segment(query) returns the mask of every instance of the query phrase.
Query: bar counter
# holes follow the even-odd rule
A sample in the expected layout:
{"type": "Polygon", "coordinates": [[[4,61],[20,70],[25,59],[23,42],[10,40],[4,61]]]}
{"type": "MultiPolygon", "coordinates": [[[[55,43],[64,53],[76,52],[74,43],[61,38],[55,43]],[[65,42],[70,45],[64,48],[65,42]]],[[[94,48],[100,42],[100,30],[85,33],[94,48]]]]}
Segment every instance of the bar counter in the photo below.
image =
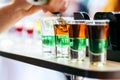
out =
{"type": "Polygon", "coordinates": [[[95,66],[91,66],[89,62],[89,60],[87,57],[85,61],[81,62],[72,62],[68,60],[62,59],[51,58],[47,57],[47,58],[42,56],[42,53],[41,42],[34,41],[30,43],[19,42],[15,43],[14,41],[14,43],[9,40],[5,39],[7,40],[1,40],[0,47],[0,56],[8,58],[19,61],[29,64],[50,69],[58,71],[65,73],[71,74],[73,75],[86,77],[91,78],[109,79],[119,79],[120,77],[120,62],[112,61],[108,60],[106,65],[104,66],[99,67],[95,66]]]}

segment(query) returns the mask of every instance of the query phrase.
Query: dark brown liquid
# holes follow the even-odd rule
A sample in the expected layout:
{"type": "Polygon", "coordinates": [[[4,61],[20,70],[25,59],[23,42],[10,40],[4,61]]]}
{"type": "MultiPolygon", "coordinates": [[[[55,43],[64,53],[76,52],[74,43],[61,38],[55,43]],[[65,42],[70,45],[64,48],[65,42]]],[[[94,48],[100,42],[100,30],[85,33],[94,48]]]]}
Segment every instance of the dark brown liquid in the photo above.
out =
{"type": "Polygon", "coordinates": [[[70,38],[85,38],[86,36],[86,25],[84,24],[71,24],[69,30],[69,34],[70,38]]]}
{"type": "Polygon", "coordinates": [[[88,31],[89,39],[107,39],[108,35],[108,30],[109,26],[107,25],[87,25],[88,31]]]}

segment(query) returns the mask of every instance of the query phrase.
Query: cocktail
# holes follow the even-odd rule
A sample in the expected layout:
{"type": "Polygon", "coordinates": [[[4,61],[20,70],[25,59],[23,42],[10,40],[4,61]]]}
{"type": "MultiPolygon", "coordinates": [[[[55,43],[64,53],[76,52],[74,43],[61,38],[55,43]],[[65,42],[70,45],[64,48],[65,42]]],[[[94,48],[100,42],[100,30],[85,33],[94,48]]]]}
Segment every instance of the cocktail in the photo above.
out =
{"type": "Polygon", "coordinates": [[[101,65],[106,64],[106,60],[107,54],[106,56],[108,45],[108,38],[107,40],[108,36],[109,22],[109,20],[89,20],[91,21],[87,21],[88,36],[89,42],[89,51],[90,63],[94,65],[99,65],[97,66],[101,65]]]}
{"type": "Polygon", "coordinates": [[[69,49],[69,38],[68,34],[69,26],[68,24],[54,24],[55,40],[56,40],[57,54],[57,58],[67,58],[70,56],[68,55],[69,49]]]}
{"type": "Polygon", "coordinates": [[[42,46],[42,52],[44,57],[49,58],[54,58],[56,54],[55,45],[55,38],[53,24],[53,20],[56,18],[54,17],[45,17],[41,19],[41,24],[42,22],[41,28],[41,32],[42,46]]]}
{"type": "Polygon", "coordinates": [[[70,26],[69,31],[70,45],[70,55],[71,61],[81,61],[85,60],[86,56],[86,25],[85,20],[73,20],[69,21],[70,26]]]}
{"type": "Polygon", "coordinates": [[[71,26],[67,23],[67,19],[68,20],[74,19],[71,17],[58,17],[54,22],[54,31],[55,35],[56,49],[56,57],[59,58],[69,59],[69,26],[71,26]]]}

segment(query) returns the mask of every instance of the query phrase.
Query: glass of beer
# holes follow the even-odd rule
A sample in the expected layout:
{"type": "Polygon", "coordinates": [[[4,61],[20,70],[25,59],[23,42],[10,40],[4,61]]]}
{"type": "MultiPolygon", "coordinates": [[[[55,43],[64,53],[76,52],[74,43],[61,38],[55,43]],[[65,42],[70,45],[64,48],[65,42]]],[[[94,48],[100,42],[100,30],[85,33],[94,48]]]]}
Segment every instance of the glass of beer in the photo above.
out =
{"type": "Polygon", "coordinates": [[[70,45],[70,58],[72,62],[75,61],[84,61],[86,57],[86,25],[85,20],[71,20],[68,22],[70,25],[69,31],[70,45]]]}
{"type": "Polygon", "coordinates": [[[90,21],[86,21],[88,33],[89,45],[89,51],[90,63],[93,65],[101,66],[105,64],[106,64],[106,60],[107,54],[106,56],[108,44],[108,38],[107,40],[108,36],[109,24],[109,20],[88,20],[90,21]]]}

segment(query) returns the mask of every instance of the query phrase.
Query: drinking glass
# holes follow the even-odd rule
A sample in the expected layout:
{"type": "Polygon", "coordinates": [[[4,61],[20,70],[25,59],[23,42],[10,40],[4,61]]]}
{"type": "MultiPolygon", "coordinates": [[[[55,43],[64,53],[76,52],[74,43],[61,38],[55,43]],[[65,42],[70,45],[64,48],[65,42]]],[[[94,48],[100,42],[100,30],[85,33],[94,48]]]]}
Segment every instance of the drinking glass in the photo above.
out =
{"type": "Polygon", "coordinates": [[[35,26],[33,22],[31,21],[27,21],[24,23],[25,27],[24,25],[25,33],[26,43],[33,43],[34,30],[34,26],[35,26]]]}
{"type": "Polygon", "coordinates": [[[16,32],[19,36],[19,38],[22,34],[23,28],[23,23],[19,21],[20,22],[18,22],[13,26],[15,26],[15,30],[16,32]]]}
{"type": "Polygon", "coordinates": [[[92,65],[96,65],[101,66],[105,64],[106,64],[106,58],[107,54],[106,56],[108,44],[108,38],[107,40],[108,36],[109,22],[109,20],[90,20],[86,22],[87,24],[88,33],[89,45],[89,52],[90,62],[92,65]]]}
{"type": "Polygon", "coordinates": [[[18,42],[22,42],[23,38],[23,29],[24,27],[23,20],[21,20],[17,22],[14,26],[15,31],[15,35],[16,39],[13,41],[18,42]]]}
{"type": "Polygon", "coordinates": [[[56,57],[59,58],[63,58],[66,59],[64,58],[68,59],[69,57],[69,35],[68,30],[69,32],[69,27],[70,25],[65,22],[69,19],[72,19],[72,17],[60,17],[55,20],[54,21],[54,30],[55,34],[56,48],[56,57]]]}
{"type": "Polygon", "coordinates": [[[70,26],[69,31],[70,45],[70,57],[71,61],[81,61],[85,60],[86,56],[86,25],[85,20],[72,20],[68,21],[68,22],[70,26]]]}
{"type": "Polygon", "coordinates": [[[55,45],[55,38],[53,24],[53,20],[56,18],[54,17],[43,17],[41,20],[42,23],[41,28],[41,32],[42,46],[42,52],[44,57],[47,58],[54,58],[56,54],[55,45]]]}

